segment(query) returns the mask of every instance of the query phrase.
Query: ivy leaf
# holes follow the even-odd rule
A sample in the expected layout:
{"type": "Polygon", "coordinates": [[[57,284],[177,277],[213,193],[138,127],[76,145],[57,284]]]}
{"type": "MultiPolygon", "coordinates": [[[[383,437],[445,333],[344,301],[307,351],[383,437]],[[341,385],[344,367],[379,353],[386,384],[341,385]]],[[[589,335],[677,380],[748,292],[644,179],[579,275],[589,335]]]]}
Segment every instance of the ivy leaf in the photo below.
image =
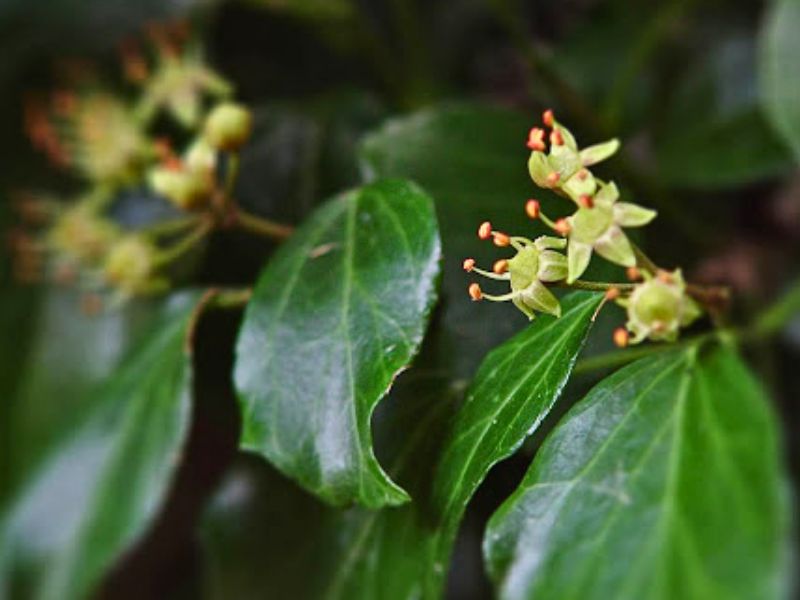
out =
{"type": "Polygon", "coordinates": [[[556,597],[561,598],[782,598],[787,516],[775,421],[764,393],[731,348],[716,347],[706,353],[694,347],[640,360],[604,380],[573,408],[544,444],[521,485],[491,518],[484,542],[485,556],[502,598],[556,597]]]}
{"type": "Polygon", "coordinates": [[[36,598],[83,598],[91,592],[108,568],[141,536],[158,512],[177,467],[188,432],[191,406],[191,356],[184,343],[197,299],[194,293],[176,297],[139,347],[93,396],[92,407],[82,425],[68,431],[38,466],[0,521],[0,597],[14,597],[22,591],[36,598]]]}
{"type": "Polygon", "coordinates": [[[760,86],[764,106],[775,128],[782,136],[794,153],[796,159],[800,161],[800,76],[800,72],[797,58],[800,53],[800,40],[797,35],[797,31],[800,26],[800,3],[796,0],[775,0],[764,22],[760,37],[760,86]]]}
{"type": "Polygon", "coordinates": [[[273,258],[262,273],[245,314],[237,346],[235,382],[243,414],[242,447],[263,454],[284,473],[332,504],[361,503],[370,507],[404,503],[409,496],[388,478],[373,454],[370,427],[371,413],[398,373],[405,368],[418,349],[435,296],[435,283],[439,271],[440,245],[432,202],[418,187],[403,181],[384,181],[341,195],[318,209],[273,258]]]}

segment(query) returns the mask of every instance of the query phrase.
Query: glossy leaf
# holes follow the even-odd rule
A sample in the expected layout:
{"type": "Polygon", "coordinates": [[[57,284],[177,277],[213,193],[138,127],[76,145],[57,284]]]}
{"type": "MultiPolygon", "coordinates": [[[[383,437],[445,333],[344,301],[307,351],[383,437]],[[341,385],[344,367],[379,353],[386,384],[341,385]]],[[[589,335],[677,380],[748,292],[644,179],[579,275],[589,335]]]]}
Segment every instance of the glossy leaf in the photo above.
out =
{"type": "Polygon", "coordinates": [[[407,502],[407,494],[389,479],[373,455],[370,427],[371,413],[399,371],[406,367],[418,348],[435,296],[435,282],[439,271],[440,245],[431,200],[415,185],[400,181],[385,181],[344,194],[321,207],[276,254],[261,275],[246,313],[237,346],[235,380],[243,415],[242,447],[261,453],[285,473],[333,504],[358,502],[371,507],[407,502]]]}
{"type": "Polygon", "coordinates": [[[92,408],[82,424],[66,433],[27,481],[20,494],[0,520],[0,597],[23,595],[39,598],[83,598],[96,586],[108,568],[142,535],[157,513],[175,473],[188,432],[191,406],[191,355],[184,345],[197,296],[186,295],[176,298],[155,325],[147,338],[92,398],[92,408]]]}
{"type": "Polygon", "coordinates": [[[721,598],[782,598],[787,517],[775,422],[765,394],[730,347],[688,348],[637,361],[604,380],[573,408],[545,442],[520,487],[491,518],[485,538],[485,554],[501,598],[721,598]]]}
{"type": "Polygon", "coordinates": [[[497,229],[531,236],[545,231],[525,217],[523,206],[525,199],[533,194],[550,200],[542,203],[549,215],[570,207],[567,201],[549,196],[534,186],[528,174],[526,165],[530,152],[524,145],[532,119],[511,111],[467,105],[455,105],[425,111],[390,121],[382,128],[365,139],[362,149],[365,176],[369,178],[388,177],[404,177],[418,182],[434,197],[440,224],[444,253],[441,330],[438,334],[433,358],[459,377],[470,378],[486,352],[509,337],[526,322],[510,303],[490,305],[471,302],[466,292],[468,281],[460,266],[465,257],[474,257],[480,266],[490,266],[495,259],[509,254],[477,240],[477,226],[489,218],[497,229]]]}
{"type": "Polygon", "coordinates": [[[436,596],[442,585],[452,545],[468,502],[493,465],[511,455],[538,426],[551,409],[566,383],[590,329],[592,317],[602,298],[601,294],[580,292],[572,294],[562,302],[562,316],[557,319],[544,315],[516,336],[490,353],[483,362],[450,431],[434,478],[432,500],[437,517],[437,528],[433,545],[433,568],[425,574],[425,589],[429,597],[436,596]]]}
{"type": "Polygon", "coordinates": [[[760,84],[764,105],[776,129],[792,149],[796,159],[800,161],[800,64],[797,59],[800,54],[800,39],[796,33],[800,24],[800,0],[775,0],[764,22],[761,33],[760,84]]]}

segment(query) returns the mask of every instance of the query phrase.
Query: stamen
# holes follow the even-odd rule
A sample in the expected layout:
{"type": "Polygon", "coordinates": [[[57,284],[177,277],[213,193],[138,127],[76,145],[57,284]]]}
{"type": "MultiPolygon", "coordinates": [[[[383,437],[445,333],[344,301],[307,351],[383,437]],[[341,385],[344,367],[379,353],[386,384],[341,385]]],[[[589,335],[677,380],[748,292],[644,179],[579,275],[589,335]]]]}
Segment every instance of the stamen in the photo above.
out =
{"type": "Polygon", "coordinates": [[[510,245],[511,241],[508,235],[501,232],[492,232],[493,240],[495,246],[500,247],[506,247],[510,245]]]}
{"type": "Polygon", "coordinates": [[[552,127],[554,123],[554,113],[550,108],[544,111],[542,116],[543,122],[547,127],[552,127]]]}
{"type": "Polygon", "coordinates": [[[492,270],[496,274],[500,275],[506,273],[508,270],[508,259],[500,259],[494,263],[492,270]]]}
{"type": "Polygon", "coordinates": [[[559,218],[555,223],[553,229],[558,233],[563,236],[567,236],[571,231],[571,227],[568,221],[564,218],[559,218]]]}
{"type": "Polygon", "coordinates": [[[533,127],[529,132],[527,143],[527,147],[532,150],[537,151],[544,151],[546,147],[544,141],[545,130],[537,127],[533,127]]]}
{"type": "Polygon", "coordinates": [[[583,207],[589,209],[593,208],[594,206],[593,198],[589,194],[584,194],[579,197],[579,204],[583,207]]]}
{"type": "Polygon", "coordinates": [[[663,270],[659,270],[657,274],[658,280],[664,283],[669,284],[673,283],[673,278],[671,274],[663,270]]]}
{"type": "Polygon", "coordinates": [[[480,301],[483,297],[482,291],[478,283],[472,283],[468,288],[469,295],[473,301],[480,301]]]}
{"type": "Polygon", "coordinates": [[[471,272],[473,269],[475,265],[475,260],[471,258],[468,258],[464,260],[462,265],[464,270],[467,272],[471,272]]]}
{"type": "Polygon", "coordinates": [[[563,136],[559,130],[555,129],[550,133],[550,140],[552,145],[560,146],[564,144],[563,136]]]}
{"type": "Polygon", "coordinates": [[[631,281],[638,281],[642,279],[642,275],[638,268],[633,266],[627,268],[626,273],[627,278],[631,281]]]}
{"type": "Polygon", "coordinates": [[[478,235],[479,239],[483,240],[487,240],[492,234],[492,224],[488,221],[484,221],[479,227],[478,231],[478,235]]]}
{"type": "Polygon", "coordinates": [[[483,294],[482,297],[484,299],[495,302],[503,302],[512,300],[520,295],[518,292],[511,292],[506,294],[500,295],[493,295],[483,294]]]}
{"type": "Polygon", "coordinates": [[[578,179],[582,181],[586,180],[589,175],[589,171],[585,168],[582,168],[578,173],[578,179]]]}
{"type": "Polygon", "coordinates": [[[605,293],[605,299],[609,301],[615,300],[620,296],[620,292],[619,288],[611,287],[605,293]]]}
{"type": "Polygon", "coordinates": [[[547,177],[547,181],[548,183],[551,187],[555,187],[558,182],[559,182],[560,178],[560,173],[555,171],[550,173],[547,177]]]}
{"type": "Polygon", "coordinates": [[[624,327],[620,327],[614,330],[613,336],[613,340],[616,346],[623,348],[628,347],[629,339],[629,333],[624,327]]]}
{"type": "Polygon", "coordinates": [[[529,199],[525,205],[525,211],[528,217],[534,220],[540,217],[540,204],[538,200],[533,199],[529,199]]]}
{"type": "Polygon", "coordinates": [[[507,281],[510,279],[510,275],[508,273],[498,274],[492,271],[487,271],[483,269],[477,267],[473,267],[472,271],[489,279],[501,281],[507,281]]]}

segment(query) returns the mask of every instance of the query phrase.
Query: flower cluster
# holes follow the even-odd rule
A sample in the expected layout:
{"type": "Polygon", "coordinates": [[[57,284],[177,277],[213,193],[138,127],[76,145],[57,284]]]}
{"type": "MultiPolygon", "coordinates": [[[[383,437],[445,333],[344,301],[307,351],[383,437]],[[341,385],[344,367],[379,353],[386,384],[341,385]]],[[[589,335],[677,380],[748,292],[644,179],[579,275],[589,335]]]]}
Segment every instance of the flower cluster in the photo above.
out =
{"type": "Polygon", "coordinates": [[[542,236],[534,240],[495,231],[489,221],[482,223],[477,233],[480,239],[492,239],[497,247],[512,247],[517,253],[511,258],[497,261],[490,272],[476,267],[473,259],[464,260],[464,269],[495,280],[510,281],[511,292],[500,295],[485,294],[477,283],[470,284],[468,292],[472,300],[512,301],[529,319],[533,319],[536,311],[560,316],[560,304],[548,286],[559,285],[581,289],[606,290],[606,300],[613,300],[628,310],[627,328],[615,332],[615,341],[620,345],[640,342],[645,339],[671,341],[676,339],[680,328],[689,325],[701,314],[699,306],[689,295],[680,270],[670,273],[657,268],[648,260],[641,264],[641,253],[626,236],[625,229],[645,226],[655,218],[657,212],[632,203],[620,201],[620,191],[613,181],[602,181],[589,168],[615,155],[621,144],[615,139],[581,149],[570,131],[555,119],[552,110],[543,114],[544,127],[533,127],[526,142],[531,154],[528,163],[529,172],[534,183],[570,201],[574,206],[573,214],[553,220],[544,215],[539,200],[529,199],[524,207],[529,218],[541,221],[561,237],[542,236]],[[608,261],[628,268],[630,278],[641,281],[635,284],[609,284],[579,281],[595,253],[608,261]]]}
{"type": "Polygon", "coordinates": [[[26,227],[9,236],[17,258],[15,270],[20,280],[34,281],[45,275],[65,284],[76,280],[91,294],[110,288],[120,298],[168,290],[171,264],[195,246],[214,226],[228,224],[235,209],[229,196],[236,171],[237,152],[251,135],[252,119],[249,110],[228,100],[232,87],[204,63],[200,47],[189,39],[189,32],[183,24],[149,26],[145,45],[129,40],[121,48],[123,72],[138,91],[133,101],[102,86],[90,69],[73,70],[68,87],[48,96],[26,98],[25,125],[29,138],[53,163],[86,181],[87,190],[72,201],[27,193],[16,205],[26,227]],[[151,201],[168,202],[171,207],[161,211],[165,218],[133,228],[116,220],[114,207],[118,198],[133,191],[138,196],[149,187],[151,201]],[[157,131],[165,125],[186,149],[179,153],[173,150],[173,143],[157,131]],[[177,135],[168,120],[180,126],[177,135]]]}

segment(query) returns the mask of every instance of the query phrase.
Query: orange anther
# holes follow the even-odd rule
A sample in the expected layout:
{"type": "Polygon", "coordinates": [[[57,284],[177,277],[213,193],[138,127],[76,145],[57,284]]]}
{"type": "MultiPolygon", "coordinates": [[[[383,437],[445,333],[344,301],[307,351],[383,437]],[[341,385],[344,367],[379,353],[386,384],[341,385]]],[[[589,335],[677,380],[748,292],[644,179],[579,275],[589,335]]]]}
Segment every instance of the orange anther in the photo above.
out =
{"type": "Polygon", "coordinates": [[[554,224],[554,228],[556,232],[563,236],[567,236],[571,231],[571,227],[568,221],[564,218],[559,218],[554,224]]]}
{"type": "Polygon", "coordinates": [[[493,232],[492,235],[494,244],[499,247],[505,247],[510,245],[510,240],[509,236],[503,233],[499,232],[493,232]]]}
{"type": "Polygon", "coordinates": [[[471,258],[468,258],[464,260],[462,265],[464,270],[467,272],[471,272],[475,265],[475,260],[471,258]]]}
{"type": "Polygon", "coordinates": [[[605,293],[605,300],[610,301],[614,300],[620,296],[620,291],[619,289],[615,287],[610,287],[605,293]]]}
{"type": "Polygon", "coordinates": [[[507,272],[508,268],[508,259],[500,259],[494,263],[492,271],[498,275],[507,272]]]}
{"type": "Polygon", "coordinates": [[[488,221],[484,221],[479,227],[478,232],[478,237],[482,240],[490,239],[489,238],[492,234],[492,224],[488,221]]]}
{"type": "Polygon", "coordinates": [[[671,274],[663,270],[659,270],[657,274],[658,280],[664,283],[669,284],[673,283],[673,278],[671,274]]]}
{"type": "Polygon", "coordinates": [[[583,168],[578,172],[578,176],[579,180],[583,181],[586,180],[589,175],[589,171],[587,169],[583,168]]]}
{"type": "Polygon", "coordinates": [[[529,132],[527,143],[527,147],[532,150],[539,151],[545,151],[545,146],[544,139],[545,131],[542,129],[537,127],[533,127],[529,132]]]}
{"type": "Polygon", "coordinates": [[[550,133],[550,140],[552,145],[560,146],[564,144],[563,136],[559,130],[555,129],[550,133]]]}
{"type": "Polygon", "coordinates": [[[583,207],[589,209],[593,208],[594,206],[593,198],[589,194],[584,194],[579,197],[579,204],[583,207]]]}
{"type": "Polygon", "coordinates": [[[472,283],[468,288],[469,295],[473,301],[480,301],[482,298],[482,291],[478,283],[472,283]]]}
{"type": "Polygon", "coordinates": [[[544,111],[542,116],[543,122],[547,127],[552,127],[554,123],[554,113],[550,108],[544,111]]]}
{"type": "Polygon", "coordinates": [[[533,219],[537,219],[540,214],[540,202],[534,199],[529,199],[525,205],[525,211],[529,218],[533,219]]]}
{"type": "Polygon", "coordinates": [[[641,273],[637,267],[633,266],[627,268],[626,273],[627,278],[631,281],[638,281],[642,279],[641,273]]]}
{"type": "Polygon", "coordinates": [[[614,330],[613,336],[613,340],[616,346],[623,348],[627,346],[629,342],[629,332],[624,328],[620,327],[614,330]]]}
{"type": "Polygon", "coordinates": [[[550,173],[547,177],[547,181],[550,186],[553,187],[559,182],[560,178],[560,173],[555,171],[550,173]]]}

